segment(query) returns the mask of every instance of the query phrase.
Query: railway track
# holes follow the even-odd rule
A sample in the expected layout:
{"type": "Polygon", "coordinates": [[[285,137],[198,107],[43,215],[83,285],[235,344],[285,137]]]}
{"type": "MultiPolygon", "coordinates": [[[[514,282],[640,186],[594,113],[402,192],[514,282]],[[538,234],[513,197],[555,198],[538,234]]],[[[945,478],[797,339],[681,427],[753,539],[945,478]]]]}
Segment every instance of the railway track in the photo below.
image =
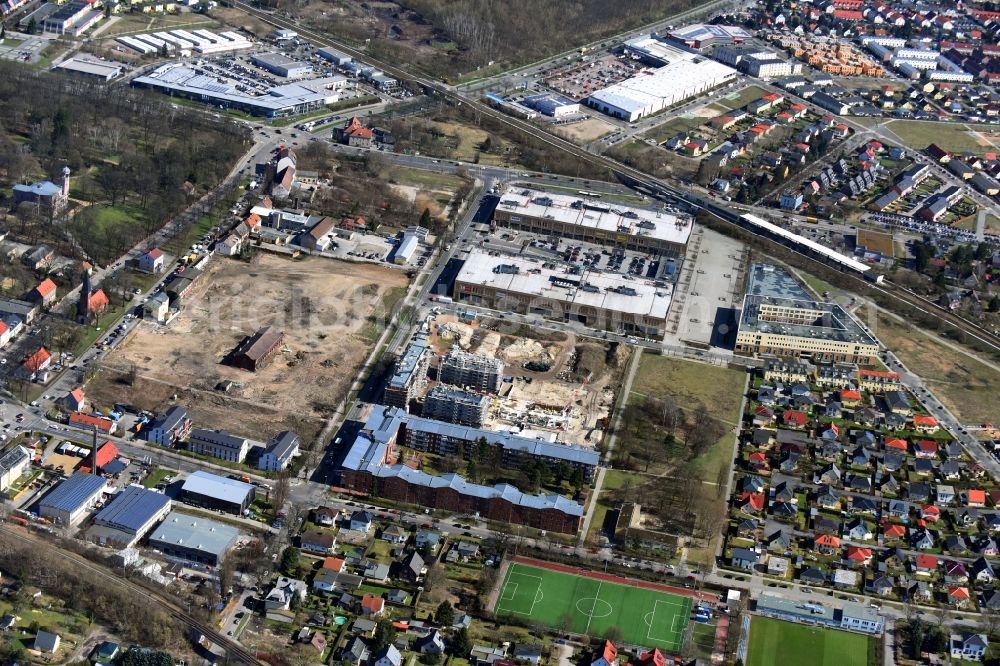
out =
{"type": "MultiPolygon", "coordinates": [[[[407,71],[379,60],[360,50],[332,39],[316,30],[301,27],[297,22],[257,9],[240,0],[233,0],[234,6],[276,27],[294,30],[317,45],[335,48],[359,60],[376,66],[397,79],[409,81],[421,86],[428,95],[437,95],[458,105],[465,104],[479,113],[546,144],[570,154],[593,165],[605,168],[627,184],[644,188],[654,195],[684,202],[688,206],[705,211],[758,237],[774,242],[771,237],[751,230],[739,224],[740,211],[726,207],[715,200],[677,187],[605,156],[592,153],[566,139],[556,136],[529,123],[505,114],[473,97],[467,97],[437,80],[407,71]]],[[[1000,337],[979,325],[963,318],[933,302],[891,283],[881,286],[876,286],[841,268],[835,267],[858,280],[860,284],[925,313],[937,316],[963,331],[969,336],[994,351],[1000,353],[1000,337]]],[[[828,262],[793,248],[789,248],[808,260],[826,266],[832,265],[828,262]]]]}
{"type": "Polygon", "coordinates": [[[125,588],[145,599],[165,609],[169,614],[182,622],[186,627],[199,633],[226,650],[230,663],[240,663],[252,666],[267,666],[266,662],[260,661],[247,649],[218,632],[215,628],[193,617],[169,595],[145,587],[116,575],[104,567],[93,563],[73,551],[61,548],[52,542],[28,531],[24,528],[4,524],[0,526],[0,535],[4,539],[17,541],[32,546],[59,550],[62,557],[92,575],[105,579],[108,583],[125,588]]]}

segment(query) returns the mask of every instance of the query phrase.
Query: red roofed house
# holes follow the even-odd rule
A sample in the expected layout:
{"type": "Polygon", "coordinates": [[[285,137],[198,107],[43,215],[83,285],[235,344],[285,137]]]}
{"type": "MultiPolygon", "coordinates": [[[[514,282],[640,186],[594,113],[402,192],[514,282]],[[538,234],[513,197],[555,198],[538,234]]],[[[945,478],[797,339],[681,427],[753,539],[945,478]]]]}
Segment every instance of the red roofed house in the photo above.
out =
{"type": "Polygon", "coordinates": [[[899,438],[892,438],[885,441],[885,448],[890,449],[899,450],[904,452],[908,450],[908,446],[907,441],[899,438]]]}
{"type": "Polygon", "coordinates": [[[385,609],[385,602],[384,598],[367,593],[362,596],[361,605],[362,613],[367,616],[378,617],[382,615],[385,609]]]}
{"type": "Polygon", "coordinates": [[[936,522],[940,517],[940,508],[934,505],[924,505],[921,509],[921,518],[929,522],[936,522]]]}
{"type": "Polygon", "coordinates": [[[814,539],[814,548],[818,551],[825,554],[832,554],[841,548],[841,540],[835,536],[827,534],[822,534],[814,539]]]}
{"type": "Polygon", "coordinates": [[[345,560],[341,558],[329,556],[330,557],[325,557],[320,568],[340,573],[344,570],[345,564],[345,560]]]}
{"type": "Polygon", "coordinates": [[[765,454],[762,452],[754,452],[749,455],[749,462],[750,466],[757,469],[766,468],[767,466],[767,460],[765,454]]]}
{"type": "Polygon", "coordinates": [[[657,647],[651,652],[643,653],[639,658],[637,666],[666,666],[666,657],[657,647]]]}
{"type": "Polygon", "coordinates": [[[98,431],[108,435],[114,434],[117,428],[116,422],[108,418],[95,416],[79,412],[75,412],[69,416],[69,424],[88,429],[96,428],[98,431]]]}
{"type": "Polygon", "coordinates": [[[36,352],[25,358],[17,372],[18,375],[30,381],[34,381],[44,376],[46,370],[51,363],[51,355],[44,347],[40,347],[36,352]]]}
{"type": "Polygon", "coordinates": [[[787,410],[782,413],[782,420],[785,425],[794,428],[802,428],[806,426],[808,418],[805,412],[794,410],[787,410]]]}
{"type": "Polygon", "coordinates": [[[740,510],[745,513],[756,513],[764,510],[765,500],[765,496],[761,493],[744,493],[737,498],[739,502],[740,510]]]}
{"type": "Polygon", "coordinates": [[[932,434],[938,431],[940,427],[937,420],[933,416],[925,415],[914,415],[913,420],[914,428],[918,431],[924,434],[932,434]]]}
{"type": "Polygon", "coordinates": [[[916,569],[918,573],[931,573],[937,570],[938,564],[938,560],[934,555],[919,554],[916,559],[916,569]]]}
{"type": "Polygon", "coordinates": [[[986,503],[986,494],[984,490],[980,489],[970,489],[966,492],[967,498],[967,505],[971,507],[983,507],[986,503]]]}
{"type": "Polygon", "coordinates": [[[963,586],[953,586],[948,588],[948,599],[950,603],[956,606],[963,607],[967,605],[970,598],[970,594],[968,588],[963,586]]]}
{"type": "Polygon", "coordinates": [[[92,291],[87,302],[87,314],[96,314],[103,313],[109,307],[109,300],[103,289],[97,289],[92,291]]]}
{"type": "Polygon", "coordinates": [[[62,401],[63,406],[70,411],[83,411],[85,408],[85,397],[83,389],[79,387],[77,387],[65,395],[62,401]]]}
{"type": "Polygon", "coordinates": [[[57,293],[57,286],[51,279],[47,278],[28,294],[28,300],[44,305],[48,305],[55,300],[57,293]]]}
{"type": "Polygon", "coordinates": [[[352,147],[371,147],[374,135],[373,130],[364,126],[358,117],[352,117],[346,125],[341,129],[334,132],[334,139],[352,147]]]}
{"type": "Polygon", "coordinates": [[[936,441],[930,440],[920,440],[915,445],[915,453],[918,458],[927,458],[932,459],[937,457],[938,451],[938,445],[936,441]]]}
{"type": "Polygon", "coordinates": [[[163,270],[165,259],[165,255],[163,251],[158,248],[153,248],[141,256],[137,261],[137,266],[140,271],[153,274],[159,273],[163,270]]]}
{"type": "MultiPolygon", "coordinates": [[[[119,451],[115,444],[112,441],[108,440],[98,447],[96,457],[97,470],[103,470],[104,466],[113,461],[119,455],[119,451]]],[[[84,461],[89,463],[89,457],[84,461]]]]}
{"type": "Polygon", "coordinates": [[[591,666],[617,666],[618,662],[617,657],[617,648],[611,642],[606,640],[601,648],[596,652],[592,661],[591,666]]]}
{"type": "Polygon", "coordinates": [[[870,548],[856,547],[852,546],[847,548],[847,558],[853,562],[867,566],[871,562],[873,554],[872,550],[870,548]]]}
{"type": "Polygon", "coordinates": [[[838,9],[834,11],[834,17],[839,20],[856,21],[863,20],[863,15],[861,11],[855,10],[838,9]]]}
{"type": "Polygon", "coordinates": [[[884,530],[884,537],[888,539],[899,539],[905,537],[906,529],[903,525],[897,524],[890,524],[884,530]]]}
{"type": "Polygon", "coordinates": [[[13,334],[12,329],[4,322],[0,321],[0,348],[6,345],[10,340],[13,334]]]}
{"type": "Polygon", "coordinates": [[[860,403],[862,396],[858,390],[852,389],[845,389],[840,392],[840,402],[846,407],[855,407],[860,403]]]}

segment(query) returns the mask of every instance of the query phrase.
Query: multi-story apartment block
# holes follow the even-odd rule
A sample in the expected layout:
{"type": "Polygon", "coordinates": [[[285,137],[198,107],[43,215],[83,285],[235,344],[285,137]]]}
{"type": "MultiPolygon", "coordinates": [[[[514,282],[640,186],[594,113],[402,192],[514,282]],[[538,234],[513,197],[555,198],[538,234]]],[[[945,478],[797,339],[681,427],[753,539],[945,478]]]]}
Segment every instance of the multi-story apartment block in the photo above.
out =
{"type": "Polygon", "coordinates": [[[438,379],[444,383],[467,388],[483,392],[495,393],[499,391],[503,376],[504,365],[500,359],[469,353],[455,347],[442,359],[438,372],[438,379]]]}
{"type": "Polygon", "coordinates": [[[440,385],[433,388],[425,397],[422,413],[422,417],[473,427],[482,427],[487,415],[492,400],[487,396],[468,392],[440,385]]]}
{"type": "Polygon", "coordinates": [[[384,391],[384,403],[388,405],[408,409],[410,401],[418,397],[427,382],[427,369],[432,355],[430,350],[427,333],[418,333],[409,344],[400,358],[396,361],[393,373],[384,391]]]}
{"type": "Polygon", "coordinates": [[[202,455],[206,455],[233,462],[243,463],[249,448],[249,441],[245,438],[231,434],[223,430],[193,429],[188,442],[188,450],[202,455]]]}

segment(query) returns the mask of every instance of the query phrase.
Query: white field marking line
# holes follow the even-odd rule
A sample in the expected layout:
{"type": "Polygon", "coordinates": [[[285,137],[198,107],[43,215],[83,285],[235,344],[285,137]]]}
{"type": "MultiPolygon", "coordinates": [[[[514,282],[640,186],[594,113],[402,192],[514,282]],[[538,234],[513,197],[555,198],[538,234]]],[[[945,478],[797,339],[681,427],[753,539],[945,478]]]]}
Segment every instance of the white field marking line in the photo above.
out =
{"type": "Polygon", "coordinates": [[[676,647],[677,639],[677,634],[681,633],[683,629],[679,629],[675,626],[678,620],[683,620],[683,614],[679,614],[675,613],[673,616],[669,633],[670,638],[665,638],[652,635],[653,627],[656,622],[656,616],[659,605],[674,606],[684,607],[689,605],[685,603],[679,604],[658,599],[654,601],[654,606],[651,619],[647,631],[647,640],[651,640],[661,642],[665,642],[676,647]]]}
{"type": "MultiPolygon", "coordinates": [[[[593,619],[593,614],[596,607],[597,602],[600,598],[600,592],[604,581],[599,580],[599,585],[597,591],[594,596],[594,601],[590,612],[588,618],[587,626],[583,634],[589,634],[589,630],[591,623],[593,619]]],[[[614,612],[613,606],[611,611],[614,612]]]]}
{"type": "Polygon", "coordinates": [[[508,579],[504,586],[503,591],[501,595],[500,601],[512,601],[515,596],[516,596],[518,584],[508,579]],[[512,590],[509,596],[507,594],[508,589],[512,590]]]}
{"type": "Polygon", "coordinates": [[[516,571],[511,571],[508,575],[508,579],[505,588],[512,583],[515,585],[515,594],[519,587],[517,583],[513,583],[513,577],[517,576],[535,580],[535,593],[531,596],[532,604],[528,611],[521,611],[510,609],[502,609],[503,612],[525,615],[530,617],[536,604],[540,601],[538,597],[541,590],[542,581],[541,577],[516,571]]]}

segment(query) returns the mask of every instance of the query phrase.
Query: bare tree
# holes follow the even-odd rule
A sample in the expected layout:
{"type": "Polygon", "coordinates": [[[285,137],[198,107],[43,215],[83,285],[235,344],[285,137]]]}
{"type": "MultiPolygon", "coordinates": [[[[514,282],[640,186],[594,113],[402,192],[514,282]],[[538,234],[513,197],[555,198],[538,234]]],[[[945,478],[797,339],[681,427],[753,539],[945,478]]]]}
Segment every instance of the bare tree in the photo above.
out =
{"type": "Polygon", "coordinates": [[[290,490],[290,473],[286,470],[281,470],[278,474],[275,482],[272,497],[272,502],[275,513],[282,510],[288,498],[290,490]]]}

